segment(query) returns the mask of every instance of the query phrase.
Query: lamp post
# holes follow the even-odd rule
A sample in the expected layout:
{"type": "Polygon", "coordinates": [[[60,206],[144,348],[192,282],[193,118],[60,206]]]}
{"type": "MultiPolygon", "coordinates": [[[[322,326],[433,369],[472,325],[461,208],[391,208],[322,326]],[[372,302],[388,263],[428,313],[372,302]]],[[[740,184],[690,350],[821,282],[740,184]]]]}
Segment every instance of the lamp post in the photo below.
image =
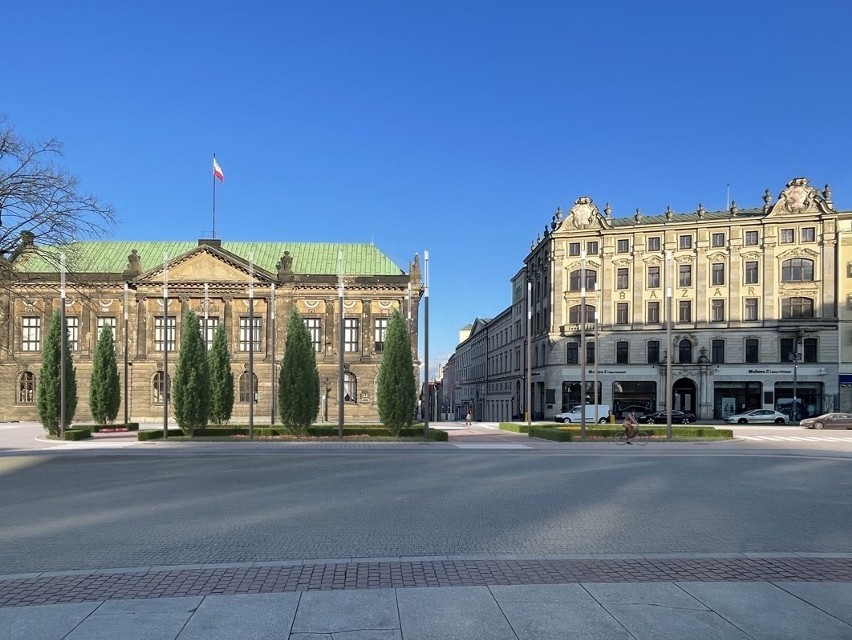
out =
{"type": "Polygon", "coordinates": [[[164,251],[163,258],[163,333],[164,355],[163,378],[162,396],[163,400],[163,439],[167,439],[168,435],[168,409],[169,399],[168,368],[169,334],[168,295],[168,278],[167,255],[164,251]]]}
{"type": "Polygon", "coordinates": [[[430,411],[429,366],[429,251],[424,249],[424,273],[425,279],[424,296],[425,300],[424,313],[424,379],[426,382],[427,399],[426,406],[426,411],[424,414],[424,440],[428,440],[428,436],[430,411]]]}
{"type": "Polygon", "coordinates": [[[338,250],[338,266],[339,284],[338,288],[339,308],[339,319],[338,336],[339,340],[338,347],[338,430],[339,438],[343,439],[344,411],[344,306],[344,280],[343,276],[344,264],[343,250],[338,250]]]}
{"type": "Polygon", "coordinates": [[[254,370],[253,348],[255,335],[253,305],[253,252],[249,257],[249,282],[248,286],[249,304],[249,333],[248,380],[249,420],[249,439],[253,440],[254,405],[255,399],[254,370]]]}
{"type": "Polygon", "coordinates": [[[66,258],[64,253],[60,253],[60,304],[61,308],[60,319],[61,336],[60,345],[60,422],[59,429],[60,439],[64,441],[64,435],[66,423],[66,370],[67,364],[66,359],[67,337],[66,302],[66,258]]]}
{"type": "Polygon", "coordinates": [[[124,404],[124,423],[126,428],[129,421],[129,400],[128,391],[129,361],[128,357],[129,339],[128,333],[129,321],[128,309],[129,287],[128,282],[125,281],[124,285],[123,312],[124,365],[124,392],[123,396],[124,404]]]}
{"type": "Polygon", "coordinates": [[[581,393],[580,405],[581,403],[581,439],[585,440],[586,436],[586,368],[587,364],[586,351],[586,272],[585,264],[586,262],[586,250],[580,252],[580,296],[581,300],[580,317],[580,332],[581,330],[580,345],[581,393]]]}
{"type": "Polygon", "coordinates": [[[275,284],[271,283],[270,302],[271,338],[271,397],[271,425],[275,424],[276,405],[277,401],[276,392],[276,318],[275,307],[276,303],[275,296],[275,284]]]}
{"type": "Polygon", "coordinates": [[[596,426],[600,422],[599,409],[600,400],[599,397],[599,381],[598,356],[597,349],[599,342],[598,334],[601,293],[595,281],[595,300],[594,323],[594,399],[595,409],[594,413],[596,426]]]}
{"type": "Polygon", "coordinates": [[[797,385],[797,376],[798,362],[800,361],[799,340],[797,336],[794,345],[794,352],[792,355],[794,366],[793,370],[794,374],[793,379],[793,399],[791,413],[791,419],[794,423],[797,419],[798,410],[797,385]]]}
{"type": "Polygon", "coordinates": [[[525,405],[527,426],[531,426],[531,405],[532,401],[531,378],[531,341],[532,309],[532,285],[528,273],[527,278],[527,311],[526,334],[526,369],[525,392],[525,405]]]}
{"type": "Polygon", "coordinates": [[[673,286],[672,259],[672,250],[666,250],[665,254],[666,280],[667,284],[665,293],[666,297],[666,338],[667,346],[666,369],[666,438],[670,441],[672,437],[672,360],[673,353],[672,336],[673,311],[672,290],[673,286]]]}

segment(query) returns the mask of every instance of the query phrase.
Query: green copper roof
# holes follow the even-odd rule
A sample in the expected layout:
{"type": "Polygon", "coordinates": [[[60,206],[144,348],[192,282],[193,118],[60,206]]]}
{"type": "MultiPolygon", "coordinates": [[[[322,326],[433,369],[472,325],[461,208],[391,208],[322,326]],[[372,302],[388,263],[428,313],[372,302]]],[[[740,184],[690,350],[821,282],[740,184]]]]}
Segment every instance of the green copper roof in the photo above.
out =
{"type": "MultiPolygon", "coordinates": [[[[292,261],[292,272],[298,275],[336,275],[338,271],[338,251],[342,249],[344,257],[344,272],[348,275],[400,275],[404,273],[395,263],[372,244],[326,243],[238,242],[221,241],[221,249],[236,255],[247,261],[251,255],[255,265],[272,273],[277,273],[277,264],[285,251],[289,251],[292,261]]],[[[197,242],[141,241],[89,241],[75,243],[64,248],[69,269],[81,273],[120,273],[126,269],[129,255],[134,248],[140,257],[140,268],[143,273],[161,265],[165,256],[169,261],[199,246],[197,242]]],[[[26,253],[15,262],[20,271],[32,273],[56,272],[58,262],[48,256],[57,254],[61,250],[51,247],[38,247],[38,253],[26,253]]]]}

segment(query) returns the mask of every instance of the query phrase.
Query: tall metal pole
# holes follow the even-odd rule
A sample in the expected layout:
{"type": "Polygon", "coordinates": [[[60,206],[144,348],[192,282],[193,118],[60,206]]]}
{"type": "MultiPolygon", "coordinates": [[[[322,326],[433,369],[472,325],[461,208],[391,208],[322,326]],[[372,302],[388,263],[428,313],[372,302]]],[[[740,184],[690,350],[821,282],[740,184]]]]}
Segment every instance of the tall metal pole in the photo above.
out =
{"type": "Polygon", "coordinates": [[[248,370],[249,422],[249,440],[253,439],[254,408],[255,396],[254,365],[253,351],[255,334],[254,327],[253,298],[253,254],[249,255],[249,285],[248,289],[249,299],[249,347],[248,370]]]}
{"type": "Polygon", "coordinates": [[[586,439],[586,368],[587,364],[586,349],[586,275],[586,253],[585,250],[580,253],[580,294],[581,299],[580,320],[581,327],[580,348],[581,392],[581,439],[586,439]]]}
{"type": "Polygon", "coordinates": [[[343,274],[344,270],[344,259],[343,250],[338,250],[338,262],[339,284],[338,290],[339,304],[339,318],[338,335],[339,339],[338,350],[338,428],[339,438],[343,439],[344,413],[344,278],[343,274]]]}
{"type": "Polygon", "coordinates": [[[665,293],[666,297],[667,316],[666,329],[667,354],[666,363],[666,434],[667,440],[671,440],[672,436],[672,373],[673,349],[672,339],[673,305],[672,295],[673,287],[672,256],[672,250],[666,250],[665,255],[667,284],[665,293]]]}
{"type": "Polygon", "coordinates": [[[124,338],[124,423],[126,428],[129,421],[129,408],[128,404],[129,400],[128,389],[129,367],[128,351],[129,347],[129,338],[128,334],[129,322],[128,303],[129,305],[129,287],[128,282],[124,282],[124,303],[123,316],[124,326],[123,328],[124,338]]]}
{"type": "Polygon", "coordinates": [[[793,399],[791,415],[791,420],[795,423],[797,420],[798,407],[797,390],[797,373],[799,358],[799,340],[796,336],[794,344],[794,351],[793,356],[794,366],[793,389],[793,399]]]}
{"type": "Polygon", "coordinates": [[[424,440],[428,440],[429,422],[431,406],[431,396],[429,384],[429,251],[424,249],[424,265],[425,269],[424,294],[425,301],[424,312],[424,381],[426,385],[426,409],[424,413],[424,440]]]}
{"type": "Polygon", "coordinates": [[[270,295],[271,305],[271,338],[272,342],[271,347],[271,387],[272,391],[271,396],[271,425],[275,424],[277,398],[276,393],[276,320],[275,306],[276,302],[275,297],[275,284],[272,282],[270,295]]]}
{"type": "Polygon", "coordinates": [[[532,403],[531,376],[531,337],[532,315],[532,283],[527,273],[527,311],[526,334],[526,369],[525,392],[525,407],[527,426],[531,426],[532,403]]]}
{"type": "Polygon", "coordinates": [[[203,340],[205,352],[208,350],[208,331],[209,309],[209,285],[205,281],[204,286],[204,308],[203,331],[203,340]]]}
{"type": "Polygon", "coordinates": [[[61,309],[60,320],[61,324],[60,359],[60,427],[59,429],[60,439],[64,440],[64,436],[66,424],[66,370],[67,364],[66,359],[67,339],[66,300],[66,288],[65,284],[66,270],[65,253],[60,253],[60,303],[61,309]]]}
{"type": "Polygon", "coordinates": [[[164,350],[163,385],[162,389],[163,405],[163,439],[167,439],[168,435],[168,415],[169,393],[168,358],[169,346],[169,327],[168,304],[168,280],[167,255],[164,251],[163,258],[163,336],[164,350]]]}
{"type": "Polygon", "coordinates": [[[598,352],[599,340],[598,335],[600,306],[601,296],[599,287],[596,280],[595,287],[595,300],[594,323],[594,400],[595,408],[594,412],[596,425],[600,422],[599,407],[600,402],[599,393],[599,373],[598,364],[599,356],[598,352]]]}

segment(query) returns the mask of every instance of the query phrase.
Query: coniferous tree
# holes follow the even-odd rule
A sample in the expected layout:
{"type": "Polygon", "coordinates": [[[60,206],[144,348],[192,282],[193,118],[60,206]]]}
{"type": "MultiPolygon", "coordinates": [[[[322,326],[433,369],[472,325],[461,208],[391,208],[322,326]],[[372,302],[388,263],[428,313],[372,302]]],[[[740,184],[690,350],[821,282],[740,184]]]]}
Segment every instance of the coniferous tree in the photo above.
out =
{"type": "Polygon", "coordinates": [[[42,352],[42,366],[39,378],[37,397],[37,408],[39,419],[51,435],[58,435],[61,413],[61,388],[60,384],[61,372],[61,331],[66,330],[65,351],[66,364],[65,391],[66,427],[72,423],[77,405],[77,397],[76,374],[67,337],[67,327],[61,327],[61,313],[57,310],[53,315],[47,337],[42,352]]]}
{"type": "Polygon", "coordinates": [[[117,415],[121,400],[120,385],[113,335],[110,327],[104,326],[98,339],[93,361],[89,399],[90,410],[96,423],[100,425],[113,422],[117,415]]]}
{"type": "Polygon", "coordinates": [[[417,399],[417,388],[415,379],[411,348],[411,341],[406,328],[405,321],[396,309],[389,319],[384,348],[377,381],[377,400],[380,420],[391,432],[398,435],[402,429],[411,426],[417,399]]]}
{"type": "Polygon", "coordinates": [[[316,362],[316,358],[309,332],[298,312],[294,310],[288,322],[287,337],[284,356],[279,376],[278,400],[282,423],[289,429],[303,434],[316,418],[319,411],[319,377],[316,362]]]}
{"type": "Polygon", "coordinates": [[[181,329],[181,345],[175,372],[172,392],[175,419],[184,433],[191,436],[203,430],[208,422],[210,406],[210,382],[207,357],[204,348],[199,320],[194,312],[187,310],[183,317],[181,329]]]}
{"type": "Polygon", "coordinates": [[[213,342],[208,353],[208,363],[209,367],[211,399],[210,406],[210,421],[215,424],[223,424],[230,420],[233,408],[235,396],[234,391],[234,379],[224,326],[220,324],[215,331],[213,342]]]}

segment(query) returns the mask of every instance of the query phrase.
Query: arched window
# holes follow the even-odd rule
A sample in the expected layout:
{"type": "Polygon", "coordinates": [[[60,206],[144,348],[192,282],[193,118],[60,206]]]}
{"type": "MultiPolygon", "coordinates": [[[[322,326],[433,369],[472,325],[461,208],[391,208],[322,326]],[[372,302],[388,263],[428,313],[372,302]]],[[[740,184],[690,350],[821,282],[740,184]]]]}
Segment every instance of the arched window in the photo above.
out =
{"type": "Polygon", "coordinates": [[[35,376],[33,372],[25,371],[19,375],[18,396],[18,402],[23,403],[35,403],[35,376]]]}
{"type": "MultiPolygon", "coordinates": [[[[569,283],[569,291],[580,291],[582,282],[580,269],[570,272],[569,283]]],[[[585,270],[586,284],[586,289],[590,291],[596,289],[597,271],[588,268],[585,270]]]]}
{"type": "Polygon", "coordinates": [[[163,404],[164,393],[164,379],[166,384],[166,389],[170,395],[170,376],[165,376],[163,371],[159,371],[153,376],[152,389],[152,400],[154,404],[163,404]]]}
{"type": "Polygon", "coordinates": [[[344,372],[344,401],[351,402],[357,402],[357,378],[350,372],[344,372]]]}
{"type": "Polygon", "coordinates": [[[801,297],[795,297],[782,300],[782,319],[810,318],[814,318],[814,303],[813,299],[801,297]]]}
{"type": "Polygon", "coordinates": [[[809,259],[799,258],[795,258],[786,260],[782,262],[782,276],[781,278],[783,282],[808,281],[813,281],[814,277],[813,273],[814,267],[814,261],[809,259]]]}
{"type": "MultiPolygon", "coordinates": [[[[574,305],[569,310],[569,324],[581,324],[581,313],[582,305],[574,305]]],[[[596,312],[596,308],[591,305],[586,305],[586,322],[589,323],[595,322],[596,318],[595,316],[596,312]]]]}
{"type": "Polygon", "coordinates": [[[691,341],[687,339],[682,339],[678,344],[678,351],[679,357],[678,359],[680,363],[692,363],[693,355],[693,345],[691,341]]]}
{"type": "MultiPolygon", "coordinates": [[[[239,402],[244,403],[248,403],[251,396],[251,393],[249,385],[249,373],[245,370],[240,376],[238,384],[239,386],[239,402]]],[[[258,380],[257,375],[252,373],[253,381],[253,393],[254,403],[257,404],[258,400],[258,380]]]]}

